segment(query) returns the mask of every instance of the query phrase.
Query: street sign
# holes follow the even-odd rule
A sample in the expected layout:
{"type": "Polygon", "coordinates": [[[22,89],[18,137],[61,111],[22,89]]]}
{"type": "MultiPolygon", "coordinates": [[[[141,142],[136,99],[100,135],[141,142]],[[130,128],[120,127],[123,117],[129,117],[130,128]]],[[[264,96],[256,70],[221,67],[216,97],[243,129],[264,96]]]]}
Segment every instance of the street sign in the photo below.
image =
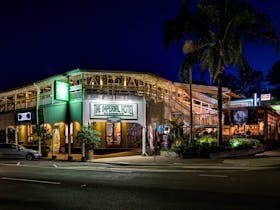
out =
{"type": "Polygon", "coordinates": [[[108,119],[107,117],[107,122],[113,122],[111,123],[121,122],[121,118],[119,117],[109,117],[108,119]]]}

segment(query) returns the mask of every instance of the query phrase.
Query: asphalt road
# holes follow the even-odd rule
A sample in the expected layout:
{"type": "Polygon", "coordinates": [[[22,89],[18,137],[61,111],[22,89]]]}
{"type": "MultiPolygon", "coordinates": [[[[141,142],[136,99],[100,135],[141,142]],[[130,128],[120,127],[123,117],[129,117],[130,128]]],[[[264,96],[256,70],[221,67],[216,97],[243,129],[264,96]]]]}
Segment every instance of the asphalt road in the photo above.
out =
{"type": "Polygon", "coordinates": [[[61,209],[136,209],[219,209],[226,210],[230,209],[234,210],[245,209],[280,209],[280,184],[279,180],[280,174],[280,169],[268,170],[192,170],[188,169],[180,170],[167,170],[156,167],[136,167],[114,166],[106,164],[79,163],[63,162],[40,161],[6,161],[0,160],[0,210],[29,209],[61,209]]]}

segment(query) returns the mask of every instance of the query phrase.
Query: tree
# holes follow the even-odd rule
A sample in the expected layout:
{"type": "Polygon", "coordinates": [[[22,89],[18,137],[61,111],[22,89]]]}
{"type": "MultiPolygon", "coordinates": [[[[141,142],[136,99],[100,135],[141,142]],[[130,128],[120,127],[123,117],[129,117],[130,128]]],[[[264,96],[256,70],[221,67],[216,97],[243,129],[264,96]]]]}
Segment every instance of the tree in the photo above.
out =
{"type": "Polygon", "coordinates": [[[201,27],[202,22],[193,14],[191,12],[188,6],[187,2],[183,2],[182,7],[177,17],[174,19],[169,20],[164,23],[164,47],[168,47],[173,39],[178,43],[182,38],[188,36],[186,37],[190,40],[186,40],[182,50],[186,55],[184,58],[179,71],[180,80],[189,83],[190,108],[190,130],[189,141],[191,144],[193,134],[192,133],[193,122],[192,103],[192,66],[198,62],[198,57],[197,53],[193,48],[193,46],[191,38],[198,35],[204,32],[198,28],[203,29],[206,27],[201,27]]]}
{"type": "MultiPolygon", "coordinates": [[[[80,141],[82,144],[82,160],[84,161],[86,156],[85,153],[87,153],[95,147],[99,145],[100,141],[100,132],[99,132],[95,130],[90,126],[83,126],[77,133],[77,137],[80,141]]],[[[88,154],[87,156],[88,158],[86,159],[90,158],[88,154]]]]}
{"type": "Polygon", "coordinates": [[[48,150],[46,148],[47,141],[51,139],[52,137],[52,136],[49,131],[49,129],[47,129],[45,125],[38,125],[38,123],[35,127],[35,133],[36,133],[38,137],[38,141],[40,139],[42,141],[43,147],[42,152],[42,156],[48,156],[48,150]]]}
{"type": "MultiPolygon", "coordinates": [[[[217,82],[218,86],[218,142],[220,146],[222,143],[222,99],[223,76],[228,66],[240,66],[245,59],[242,53],[243,41],[261,41],[272,44],[277,50],[278,46],[278,36],[270,18],[265,14],[257,12],[254,8],[244,1],[232,0],[202,0],[196,6],[196,12],[194,16],[189,15],[189,11],[186,15],[179,13],[181,18],[176,18],[173,22],[178,19],[181,27],[174,27],[179,30],[172,30],[177,33],[176,40],[180,38],[186,38],[190,31],[194,31],[194,36],[188,38],[189,40],[184,44],[183,48],[188,48],[190,53],[197,55],[196,59],[199,63],[201,68],[209,71],[210,77],[212,82],[217,82]],[[193,25],[194,19],[197,25],[193,25]]],[[[181,7],[186,7],[186,0],[181,7]]]]}
{"type": "Polygon", "coordinates": [[[223,80],[225,85],[227,83],[227,87],[231,89],[234,93],[236,93],[245,97],[252,97],[254,93],[264,93],[265,91],[265,79],[262,71],[254,71],[246,61],[245,65],[242,66],[238,68],[237,73],[236,75],[232,74],[225,74],[223,80]]]}
{"type": "Polygon", "coordinates": [[[278,99],[280,99],[280,82],[279,84],[280,78],[280,60],[276,62],[268,72],[267,78],[266,78],[270,86],[270,90],[273,96],[277,98],[278,99]]]}

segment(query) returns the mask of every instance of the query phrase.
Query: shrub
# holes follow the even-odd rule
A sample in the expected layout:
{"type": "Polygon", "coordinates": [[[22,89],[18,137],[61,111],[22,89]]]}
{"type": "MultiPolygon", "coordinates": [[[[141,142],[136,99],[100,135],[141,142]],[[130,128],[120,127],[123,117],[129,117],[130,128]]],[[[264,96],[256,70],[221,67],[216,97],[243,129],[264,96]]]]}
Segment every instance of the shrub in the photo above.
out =
{"type": "Polygon", "coordinates": [[[164,147],[162,147],[161,146],[160,151],[169,151],[168,148],[164,147]]]}
{"type": "Polygon", "coordinates": [[[198,138],[197,141],[199,144],[206,144],[217,145],[217,138],[211,135],[207,134],[205,135],[203,135],[198,138]]]}
{"type": "Polygon", "coordinates": [[[81,143],[85,143],[86,151],[90,150],[99,145],[100,141],[100,132],[97,131],[90,127],[84,126],[77,132],[77,136],[78,140],[80,140],[81,143]]]}
{"type": "Polygon", "coordinates": [[[245,148],[243,149],[248,148],[252,148],[257,147],[261,145],[260,141],[256,139],[240,138],[234,138],[229,140],[229,144],[231,148],[235,148],[240,149],[245,148]]]}

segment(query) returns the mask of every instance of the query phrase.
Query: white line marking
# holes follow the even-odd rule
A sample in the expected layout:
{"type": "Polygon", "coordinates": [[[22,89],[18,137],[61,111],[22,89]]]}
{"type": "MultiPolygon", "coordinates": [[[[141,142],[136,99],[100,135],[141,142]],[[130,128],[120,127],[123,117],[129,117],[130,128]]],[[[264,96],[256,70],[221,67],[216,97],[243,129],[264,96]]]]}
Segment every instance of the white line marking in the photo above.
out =
{"type": "Polygon", "coordinates": [[[55,164],[52,165],[56,168],[57,168],[59,167],[55,164]]]}
{"type": "Polygon", "coordinates": [[[20,164],[20,162],[17,162],[17,166],[21,165],[20,164]]]}
{"type": "MultiPolygon", "coordinates": [[[[186,170],[176,169],[148,169],[134,168],[130,168],[131,172],[143,172],[160,173],[164,172],[173,173],[194,173],[203,172],[203,170],[199,169],[186,170]]],[[[64,167],[59,167],[56,169],[60,170],[86,170],[105,171],[112,171],[110,168],[106,167],[87,166],[62,166],[64,167]]],[[[55,169],[55,168],[50,165],[46,166],[30,165],[21,165],[21,167],[34,168],[40,168],[55,169]]],[[[0,167],[1,165],[6,166],[10,166],[14,167],[15,165],[16,164],[0,163],[0,167]]],[[[246,167],[246,170],[248,170],[248,167],[246,167]]],[[[263,170],[263,168],[260,169],[263,170]]],[[[275,167],[270,167],[273,168],[275,167]]]]}
{"type": "Polygon", "coordinates": [[[39,183],[46,184],[52,184],[57,185],[61,184],[60,182],[56,182],[41,180],[26,179],[20,178],[5,177],[1,177],[1,179],[6,180],[18,181],[29,182],[39,183]]]}
{"type": "Polygon", "coordinates": [[[223,175],[209,174],[199,174],[199,176],[204,177],[213,177],[224,178],[228,178],[228,176],[227,175],[223,175]]]}
{"type": "Polygon", "coordinates": [[[119,168],[110,168],[111,172],[125,173],[132,173],[132,170],[131,169],[119,168]]]}

